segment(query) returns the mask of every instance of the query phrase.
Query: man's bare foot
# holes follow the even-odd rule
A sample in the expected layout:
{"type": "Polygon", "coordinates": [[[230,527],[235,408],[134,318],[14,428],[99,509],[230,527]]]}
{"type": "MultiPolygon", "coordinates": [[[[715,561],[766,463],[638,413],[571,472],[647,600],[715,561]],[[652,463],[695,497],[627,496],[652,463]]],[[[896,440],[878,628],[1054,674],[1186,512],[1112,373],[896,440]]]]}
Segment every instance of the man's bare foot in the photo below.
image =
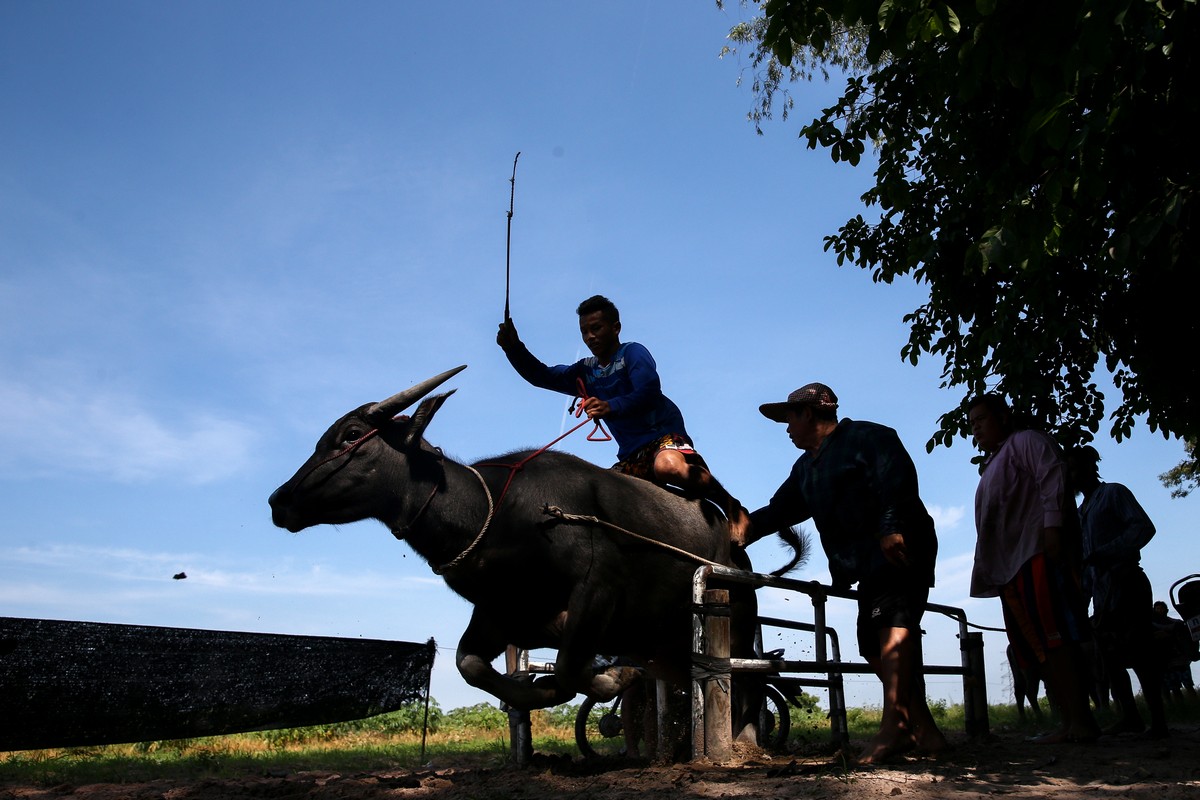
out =
{"type": "Polygon", "coordinates": [[[894,737],[885,737],[881,732],[869,742],[856,759],[856,764],[868,765],[885,763],[911,750],[916,746],[912,736],[904,733],[894,737]]]}
{"type": "Polygon", "coordinates": [[[913,737],[916,750],[922,754],[936,756],[952,749],[952,747],[941,731],[935,727],[931,730],[926,730],[922,728],[918,728],[913,737]]]}

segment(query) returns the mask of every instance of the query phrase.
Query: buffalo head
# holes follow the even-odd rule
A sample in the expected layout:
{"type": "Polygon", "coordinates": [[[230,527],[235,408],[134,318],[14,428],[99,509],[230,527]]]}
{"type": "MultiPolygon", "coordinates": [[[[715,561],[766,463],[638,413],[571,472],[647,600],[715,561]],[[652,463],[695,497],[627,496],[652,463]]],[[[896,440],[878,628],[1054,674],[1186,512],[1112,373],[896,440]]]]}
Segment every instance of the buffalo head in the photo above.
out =
{"type": "Polygon", "coordinates": [[[422,446],[423,432],[436,412],[453,391],[427,398],[431,391],[464,369],[463,365],[426,380],[381,402],[366,404],[344,415],[321,436],[312,455],[289,480],[272,493],[269,500],[274,524],[294,533],[317,524],[340,524],[371,518],[386,520],[407,503],[406,488],[411,485],[410,475],[403,474],[406,462],[410,471],[432,468],[437,458],[429,446],[422,446]],[[419,400],[420,404],[411,417],[397,417],[419,400]]]}

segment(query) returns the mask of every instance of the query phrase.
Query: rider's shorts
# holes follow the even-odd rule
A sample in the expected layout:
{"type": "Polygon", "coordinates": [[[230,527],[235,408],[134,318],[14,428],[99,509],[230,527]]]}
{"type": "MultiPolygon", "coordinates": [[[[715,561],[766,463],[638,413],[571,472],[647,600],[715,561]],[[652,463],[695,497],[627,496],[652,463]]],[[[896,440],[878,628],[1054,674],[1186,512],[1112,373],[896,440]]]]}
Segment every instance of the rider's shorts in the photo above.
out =
{"type": "Polygon", "coordinates": [[[647,480],[653,480],[653,465],[656,455],[663,450],[675,450],[684,455],[688,463],[706,467],[704,460],[694,449],[693,443],[685,435],[672,433],[663,436],[644,445],[633,453],[629,458],[614,465],[612,469],[627,475],[647,480]]]}

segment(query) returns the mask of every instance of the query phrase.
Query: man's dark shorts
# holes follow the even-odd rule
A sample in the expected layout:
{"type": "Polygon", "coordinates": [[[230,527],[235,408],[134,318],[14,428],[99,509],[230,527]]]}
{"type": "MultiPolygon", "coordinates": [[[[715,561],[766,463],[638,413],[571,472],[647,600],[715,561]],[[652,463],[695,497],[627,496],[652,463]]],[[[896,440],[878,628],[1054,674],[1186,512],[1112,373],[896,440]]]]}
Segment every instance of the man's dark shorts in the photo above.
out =
{"type": "Polygon", "coordinates": [[[707,467],[702,457],[694,450],[694,446],[690,439],[680,434],[667,434],[639,448],[629,458],[614,465],[612,469],[621,473],[653,482],[653,463],[659,451],[668,449],[680,451],[689,464],[707,467]]]}
{"type": "Polygon", "coordinates": [[[1094,603],[1093,627],[1096,641],[1102,650],[1106,664],[1114,667],[1129,668],[1140,666],[1153,656],[1153,595],[1151,585],[1143,570],[1137,565],[1122,565],[1112,569],[1112,586],[1106,608],[1096,608],[1094,603]]]}
{"type": "Polygon", "coordinates": [[[906,628],[920,634],[920,624],[928,601],[929,587],[907,570],[890,568],[874,576],[860,581],[857,588],[859,599],[859,612],[857,624],[857,634],[859,649],[864,658],[873,658],[880,655],[879,631],[888,628],[906,628]]]}

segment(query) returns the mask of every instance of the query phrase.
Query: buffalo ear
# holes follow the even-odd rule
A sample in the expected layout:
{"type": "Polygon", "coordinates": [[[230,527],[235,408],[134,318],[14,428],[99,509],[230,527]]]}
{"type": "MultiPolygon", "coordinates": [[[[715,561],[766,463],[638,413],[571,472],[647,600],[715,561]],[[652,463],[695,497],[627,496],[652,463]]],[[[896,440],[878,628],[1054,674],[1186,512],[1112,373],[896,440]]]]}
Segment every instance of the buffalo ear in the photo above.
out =
{"type": "Polygon", "coordinates": [[[411,418],[403,443],[406,450],[421,440],[427,426],[445,401],[453,394],[455,390],[451,390],[443,394],[432,396],[422,400],[411,418]]]}

